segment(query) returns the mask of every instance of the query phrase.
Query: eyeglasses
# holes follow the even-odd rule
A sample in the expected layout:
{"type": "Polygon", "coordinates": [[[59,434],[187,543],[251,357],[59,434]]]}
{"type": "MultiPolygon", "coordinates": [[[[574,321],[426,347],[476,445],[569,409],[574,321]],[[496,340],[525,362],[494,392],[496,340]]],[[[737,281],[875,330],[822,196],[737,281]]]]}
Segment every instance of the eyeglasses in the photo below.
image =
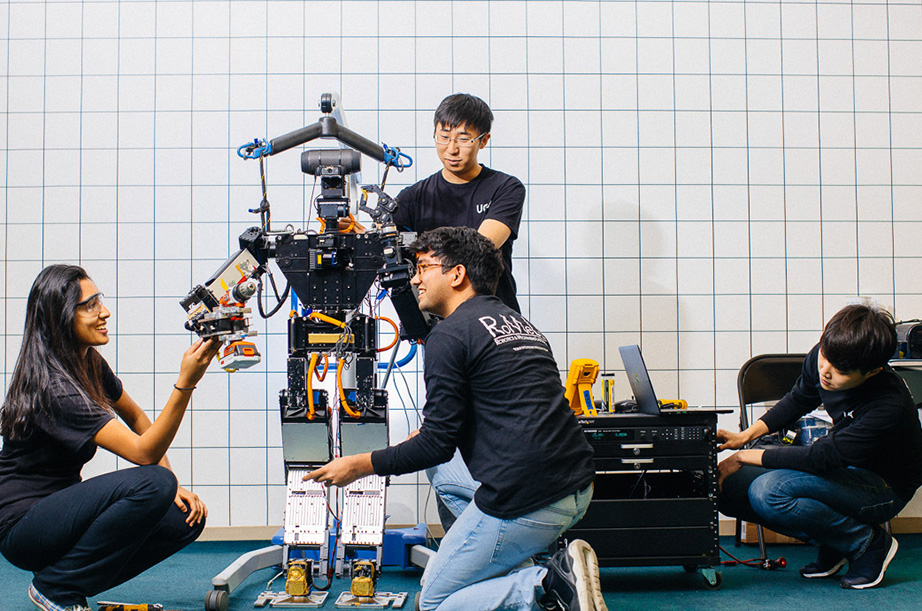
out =
{"type": "Polygon", "coordinates": [[[103,293],[98,293],[76,304],[76,309],[91,315],[95,315],[99,313],[103,304],[103,293]]]}
{"type": "Polygon", "coordinates": [[[427,269],[432,268],[441,268],[444,266],[440,263],[418,263],[416,266],[416,274],[421,276],[427,269]]]}
{"type": "Polygon", "coordinates": [[[434,137],[436,144],[441,145],[447,145],[453,141],[461,148],[469,148],[473,146],[476,141],[487,135],[487,133],[484,133],[472,138],[467,136],[450,137],[442,134],[435,134],[434,137]]]}

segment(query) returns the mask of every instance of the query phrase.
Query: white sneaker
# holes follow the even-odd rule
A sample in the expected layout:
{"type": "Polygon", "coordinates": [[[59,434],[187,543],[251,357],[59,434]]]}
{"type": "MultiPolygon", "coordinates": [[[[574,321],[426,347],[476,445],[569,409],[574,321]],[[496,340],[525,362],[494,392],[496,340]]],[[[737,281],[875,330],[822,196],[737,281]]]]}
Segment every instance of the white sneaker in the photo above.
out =
{"type": "Polygon", "coordinates": [[[608,611],[601,590],[597,555],[587,542],[578,539],[571,542],[565,550],[559,550],[547,564],[547,573],[542,582],[546,593],[541,599],[540,603],[545,609],[563,611],[608,611]]]}
{"type": "Polygon", "coordinates": [[[28,596],[34,605],[43,611],[93,611],[89,606],[77,604],[64,607],[51,601],[39,592],[31,583],[28,592],[28,596]]]}

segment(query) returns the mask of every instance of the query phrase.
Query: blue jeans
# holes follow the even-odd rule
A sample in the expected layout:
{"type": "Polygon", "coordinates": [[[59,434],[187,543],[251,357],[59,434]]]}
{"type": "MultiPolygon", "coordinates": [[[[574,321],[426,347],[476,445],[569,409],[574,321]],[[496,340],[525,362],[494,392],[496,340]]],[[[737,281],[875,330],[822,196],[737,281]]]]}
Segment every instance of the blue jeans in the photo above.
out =
{"type": "Polygon", "coordinates": [[[458,450],[456,450],[452,460],[425,471],[432,487],[445,505],[457,519],[473,499],[474,494],[479,487],[480,483],[473,479],[458,450]]]}
{"type": "Polygon", "coordinates": [[[560,535],[576,523],[585,514],[592,496],[592,486],[528,514],[512,519],[500,519],[486,514],[467,498],[478,487],[457,454],[455,459],[428,471],[434,487],[452,511],[459,509],[458,518],[442,541],[437,554],[428,564],[420,600],[420,610],[462,611],[527,610],[538,609],[536,601],[543,593],[541,582],[546,572],[545,567],[527,566],[530,556],[547,551],[560,535]],[[450,481],[451,474],[459,477],[457,481],[450,481]]]}
{"type": "MultiPolygon", "coordinates": [[[[757,521],[772,530],[815,544],[823,545],[840,553],[850,560],[858,557],[865,551],[874,534],[874,526],[893,518],[906,504],[881,477],[868,470],[855,467],[847,467],[820,475],[785,469],[742,469],[724,481],[724,493],[734,486],[733,479],[738,476],[751,482],[748,487],[748,499],[757,521]]],[[[727,514],[747,518],[744,507],[741,511],[727,514]]],[[[734,510],[723,504],[721,509],[734,510]]]]}

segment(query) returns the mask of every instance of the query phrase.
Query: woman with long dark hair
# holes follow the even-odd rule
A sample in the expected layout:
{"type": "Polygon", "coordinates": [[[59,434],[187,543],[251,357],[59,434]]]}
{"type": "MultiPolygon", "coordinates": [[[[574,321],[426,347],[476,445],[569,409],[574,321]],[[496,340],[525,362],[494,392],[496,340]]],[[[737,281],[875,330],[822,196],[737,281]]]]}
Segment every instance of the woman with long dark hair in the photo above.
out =
{"type": "Polygon", "coordinates": [[[27,595],[38,608],[48,611],[89,611],[86,598],[125,582],[198,538],[208,511],[198,496],[178,485],[165,454],[178,429],[193,391],[220,347],[218,340],[196,341],[183,355],[177,382],[164,408],[153,423],[127,392],[95,347],[108,343],[107,311],[100,291],[82,268],[71,265],[51,265],[40,272],[29,293],[22,346],[0,414],[3,445],[0,451],[0,551],[13,564],[35,574],[27,595]],[[81,469],[94,455],[98,446],[140,466],[81,480],[81,469]]]}

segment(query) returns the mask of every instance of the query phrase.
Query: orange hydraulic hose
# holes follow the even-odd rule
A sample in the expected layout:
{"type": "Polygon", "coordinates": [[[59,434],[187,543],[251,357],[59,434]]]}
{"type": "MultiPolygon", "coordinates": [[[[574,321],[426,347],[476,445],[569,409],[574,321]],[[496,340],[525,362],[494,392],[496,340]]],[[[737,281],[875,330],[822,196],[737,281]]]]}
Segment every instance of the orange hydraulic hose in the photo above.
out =
{"type": "MultiPolygon", "coordinates": [[[[348,233],[352,231],[355,227],[357,222],[353,214],[350,213],[348,218],[350,219],[350,223],[347,228],[338,231],[341,233],[348,233]]],[[[321,217],[315,217],[320,222],[321,226],[321,233],[325,232],[325,220],[321,217]]]]}
{"type": "Polygon", "coordinates": [[[375,316],[376,319],[385,321],[393,327],[395,334],[393,341],[387,346],[382,348],[377,349],[377,352],[381,352],[386,351],[392,348],[396,345],[399,340],[399,329],[396,323],[392,320],[386,317],[380,316],[375,316]]]}
{"type": "Polygon", "coordinates": [[[361,413],[351,409],[346,398],[346,394],[343,388],[342,381],[342,372],[344,365],[344,360],[340,359],[337,366],[337,383],[340,395],[340,402],[345,411],[351,416],[355,418],[361,417],[361,413]]]}
{"type": "Polygon", "coordinates": [[[308,419],[313,420],[315,416],[315,409],[313,400],[312,383],[315,368],[319,357],[319,353],[312,353],[310,359],[308,367],[306,384],[307,386],[308,410],[308,419]]]}
{"type": "Polygon", "coordinates": [[[319,312],[311,312],[308,316],[310,319],[322,321],[327,323],[332,324],[341,328],[345,328],[345,323],[327,315],[323,314],[319,312]]]}

